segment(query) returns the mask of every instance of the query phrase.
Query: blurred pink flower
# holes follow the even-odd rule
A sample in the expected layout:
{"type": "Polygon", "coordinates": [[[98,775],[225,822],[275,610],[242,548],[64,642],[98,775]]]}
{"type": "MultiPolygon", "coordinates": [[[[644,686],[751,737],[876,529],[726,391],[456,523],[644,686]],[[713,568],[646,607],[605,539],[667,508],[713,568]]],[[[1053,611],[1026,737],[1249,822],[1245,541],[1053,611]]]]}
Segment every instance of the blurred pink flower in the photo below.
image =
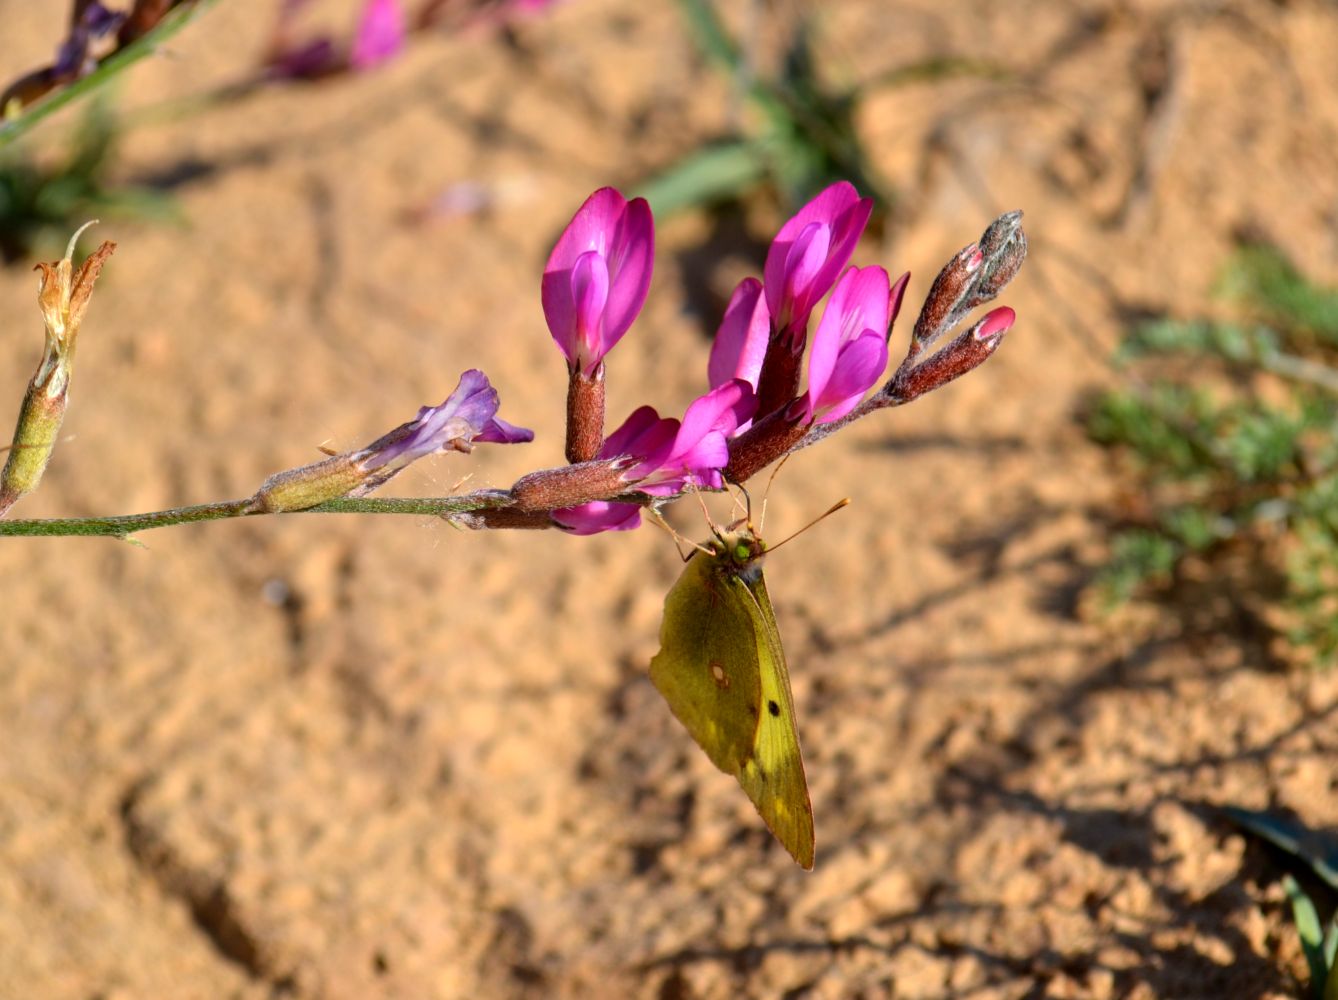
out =
{"type": "Polygon", "coordinates": [[[648,203],[640,197],[629,202],[616,190],[608,186],[593,193],[579,209],[558,240],[545,267],[541,291],[543,310],[552,336],[568,360],[569,367],[591,376],[602,360],[632,324],[644,304],[652,274],[654,255],[654,224],[648,203]]]}
{"type": "Polygon", "coordinates": [[[363,71],[371,69],[396,57],[405,48],[406,30],[404,15],[397,0],[367,0],[362,12],[350,52],[349,63],[356,70],[363,71]]]}

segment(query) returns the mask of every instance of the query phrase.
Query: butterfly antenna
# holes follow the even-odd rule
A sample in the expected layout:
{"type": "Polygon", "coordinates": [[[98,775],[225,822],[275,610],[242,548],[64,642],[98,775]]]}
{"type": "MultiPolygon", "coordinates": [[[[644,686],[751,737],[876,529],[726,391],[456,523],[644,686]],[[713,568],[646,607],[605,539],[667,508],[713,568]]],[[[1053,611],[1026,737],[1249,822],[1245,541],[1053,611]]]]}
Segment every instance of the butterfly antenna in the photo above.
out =
{"type": "Polygon", "coordinates": [[[743,503],[739,503],[739,497],[732,497],[735,502],[735,510],[740,511],[743,517],[735,519],[729,526],[731,530],[740,525],[752,526],[752,494],[740,483],[728,483],[742,494],[744,499],[743,503]]]}
{"type": "Polygon", "coordinates": [[[791,451],[782,457],[769,476],[763,497],[761,508],[761,513],[758,526],[758,533],[760,534],[765,523],[766,513],[770,490],[776,477],[787,461],[792,453],[791,451]]]}
{"type": "Polygon", "coordinates": [[[769,554],[808,530],[829,516],[850,504],[850,498],[846,497],[840,500],[823,513],[775,545],[768,546],[766,550],[769,554]]]}
{"type": "Polygon", "coordinates": [[[682,535],[668,523],[660,512],[658,508],[651,506],[646,509],[654,523],[665,530],[673,539],[681,559],[685,562],[689,560],[696,550],[711,555],[711,550],[689,539],[682,535]],[[688,546],[689,551],[685,554],[683,550],[683,543],[688,546]]]}

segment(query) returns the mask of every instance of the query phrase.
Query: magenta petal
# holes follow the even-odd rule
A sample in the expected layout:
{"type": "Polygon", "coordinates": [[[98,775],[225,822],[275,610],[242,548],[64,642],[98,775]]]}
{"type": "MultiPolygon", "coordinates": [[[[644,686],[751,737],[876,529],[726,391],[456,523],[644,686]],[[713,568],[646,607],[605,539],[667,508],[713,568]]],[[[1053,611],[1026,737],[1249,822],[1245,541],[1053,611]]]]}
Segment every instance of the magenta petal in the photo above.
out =
{"type": "Polygon", "coordinates": [[[611,257],[612,246],[619,223],[627,207],[627,202],[617,190],[606,186],[592,193],[577,211],[555,245],[545,271],[570,269],[581,254],[591,250],[597,251],[607,259],[611,257]]]}
{"type": "Polygon", "coordinates": [[[683,452],[675,454],[674,462],[688,476],[705,484],[714,476],[718,479],[719,470],[728,464],[729,458],[728,442],[724,434],[718,431],[711,431],[693,442],[683,452]]]}
{"type": "Polygon", "coordinates": [[[605,352],[601,350],[601,327],[609,291],[609,273],[603,257],[597,251],[587,251],[578,257],[570,273],[571,297],[575,312],[576,337],[578,344],[577,353],[581,360],[602,357],[605,352]]]}
{"type": "Polygon", "coordinates": [[[600,451],[600,458],[610,458],[630,454],[633,442],[661,419],[655,409],[649,406],[642,406],[636,410],[615,430],[606,437],[600,451]]]}
{"type": "Polygon", "coordinates": [[[632,460],[632,464],[621,476],[627,482],[637,482],[661,468],[670,457],[680,422],[672,418],[660,418],[652,407],[644,406],[634,411],[619,427],[607,437],[599,452],[599,459],[625,457],[632,460]]]}
{"type": "Polygon", "coordinates": [[[899,314],[903,301],[905,292],[911,276],[911,272],[907,271],[892,286],[890,292],[888,330],[889,336],[899,314]]]}
{"type": "Polygon", "coordinates": [[[625,482],[635,483],[652,476],[669,462],[674,448],[679,422],[672,418],[663,418],[636,439],[633,444],[632,457],[640,460],[621,474],[625,482]]]}
{"type": "Polygon", "coordinates": [[[712,431],[728,436],[733,433],[740,423],[752,417],[756,408],[756,398],[751,385],[742,379],[733,379],[693,401],[685,413],[675,442],[674,457],[687,453],[699,440],[712,431]]]}
{"type": "Polygon", "coordinates": [[[809,302],[810,309],[827,290],[849,261],[866,227],[872,211],[873,203],[871,198],[860,199],[841,213],[832,225],[832,235],[827,264],[814,283],[814,288],[820,289],[809,302]]]}
{"type": "Polygon", "coordinates": [[[406,34],[403,15],[397,0],[368,0],[363,9],[350,56],[350,65],[359,70],[370,69],[395,57],[404,46],[406,34]]]}
{"type": "Polygon", "coordinates": [[[843,417],[859,403],[868,389],[877,382],[887,364],[888,354],[886,337],[880,332],[870,329],[841,349],[831,377],[821,395],[809,395],[810,415],[817,414],[816,423],[827,423],[843,417]]]}
{"type": "Polygon", "coordinates": [[[640,505],[602,501],[594,501],[579,506],[554,510],[551,515],[554,521],[570,533],[578,535],[591,535],[606,531],[622,531],[634,529],[640,525],[640,505]]]}
{"type": "Polygon", "coordinates": [[[784,284],[781,290],[782,302],[789,301],[792,305],[795,320],[801,322],[807,311],[802,306],[811,299],[814,303],[827,288],[815,295],[810,294],[815,281],[826,264],[832,240],[832,228],[825,223],[814,222],[809,224],[799,235],[788,252],[785,262],[784,284]]]}
{"type": "Polygon", "coordinates": [[[611,241],[608,266],[611,278],[604,332],[605,352],[613,347],[631,325],[643,307],[651,280],[654,258],[654,222],[648,203],[642,198],[636,198],[627,204],[611,241]]]}
{"type": "Polygon", "coordinates": [[[803,207],[782,228],[769,249],[764,271],[768,307],[774,321],[780,324],[801,326],[805,324],[814,305],[830,288],[832,283],[848,261],[871,213],[873,201],[861,198],[849,182],[838,182],[821,192],[803,207]],[[825,264],[814,270],[803,288],[795,288],[789,279],[792,251],[804,231],[814,223],[827,227],[828,234],[825,264]]]}
{"type": "Polygon", "coordinates": [[[614,188],[603,188],[593,193],[580,208],[557,241],[546,266],[541,288],[542,305],[550,331],[572,366],[579,364],[589,374],[629,327],[644,303],[653,265],[653,223],[648,204],[641,198],[629,203],[614,188]],[[578,307],[573,296],[575,282],[571,274],[580,260],[586,254],[597,254],[606,269],[606,290],[598,323],[587,313],[578,317],[578,307]],[[594,338],[582,348],[577,331],[580,323],[584,323],[583,332],[594,338]]]}
{"type": "Polygon", "coordinates": [[[742,379],[756,388],[768,345],[770,320],[761,282],[750,276],[742,280],[734,291],[728,304],[713,343],[708,365],[708,383],[715,388],[734,378],[742,379]]]}
{"type": "Polygon", "coordinates": [[[838,281],[812,339],[808,372],[808,388],[811,407],[821,408],[827,397],[827,384],[834,376],[842,347],[869,330],[875,331],[886,339],[890,295],[887,272],[880,267],[873,266],[864,268],[850,268],[838,281]]]}

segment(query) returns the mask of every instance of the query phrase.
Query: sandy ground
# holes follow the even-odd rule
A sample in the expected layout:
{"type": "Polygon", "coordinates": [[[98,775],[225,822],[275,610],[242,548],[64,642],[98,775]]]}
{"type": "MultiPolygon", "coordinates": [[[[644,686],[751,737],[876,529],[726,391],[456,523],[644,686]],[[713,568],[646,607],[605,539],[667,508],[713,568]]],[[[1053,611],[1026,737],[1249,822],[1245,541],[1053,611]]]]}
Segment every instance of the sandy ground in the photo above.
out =
{"type": "MultiPolygon", "coordinates": [[[[804,874],[768,836],[734,781],[715,771],[670,715],[645,675],[678,556],[659,531],[577,539],[557,533],[464,533],[421,519],[297,516],[168,529],[129,543],[7,539],[0,556],[0,998],[905,997],[1281,997],[1297,995],[1304,968],[1270,856],[1221,821],[1218,805],[1292,810],[1312,827],[1338,827],[1334,772],[1338,674],[1288,671],[1214,606],[1171,608],[1121,626],[1079,613],[1118,482],[1075,418],[1129,307],[1200,309],[1236,230],[1263,231],[1320,278],[1338,279],[1338,12],[1321,2],[841,2],[824,8],[838,76],[851,80],[943,52],[1001,60],[1017,78],[916,84],[871,97],[861,121],[876,162],[901,195],[885,239],[862,245],[856,261],[914,271],[913,299],[943,261],[1002,210],[1025,208],[1034,255],[1005,298],[1021,319],[997,357],[973,376],[908,408],[871,419],[790,461],[771,493],[767,535],[779,538],[845,493],[854,505],[771,559],[767,574],[791,665],[818,826],[817,870],[804,874]]],[[[270,473],[369,440],[447,394],[462,369],[481,366],[501,390],[504,416],[539,431],[536,443],[432,461],[393,484],[402,496],[501,484],[560,459],[564,369],[542,323],[538,274],[557,230],[588,192],[608,182],[628,186],[720,130],[732,105],[725,85],[696,58],[674,6],[577,0],[520,29],[518,48],[481,34],[426,39],[385,72],[316,88],[281,89],[132,135],[123,176],[171,186],[188,222],[180,228],[108,221],[98,232],[119,242],[85,325],[67,440],[22,517],[128,512],[245,495],[270,473]],[[498,197],[489,212],[413,227],[402,216],[459,182],[482,183],[498,197]]],[[[781,220],[759,208],[745,248],[718,242],[700,215],[663,221],[654,287],[641,322],[609,364],[613,418],[646,401],[676,412],[702,388],[712,317],[684,307],[702,289],[724,293],[781,220]]],[[[122,96],[129,107],[227,81],[264,34],[257,4],[227,3],[132,76],[122,96]]],[[[31,273],[0,272],[0,398],[17,407],[41,339],[31,273]]],[[[8,77],[53,47],[60,28],[48,5],[0,0],[0,70],[8,77]]],[[[695,504],[673,513],[681,531],[705,533],[695,504]]]]}

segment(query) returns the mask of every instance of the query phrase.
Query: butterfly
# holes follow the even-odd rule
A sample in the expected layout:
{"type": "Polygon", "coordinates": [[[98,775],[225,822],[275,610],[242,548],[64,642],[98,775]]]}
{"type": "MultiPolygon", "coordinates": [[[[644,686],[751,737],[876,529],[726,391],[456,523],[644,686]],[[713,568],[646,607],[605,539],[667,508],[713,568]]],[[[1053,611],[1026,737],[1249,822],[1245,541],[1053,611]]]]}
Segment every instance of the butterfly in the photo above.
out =
{"type": "Polygon", "coordinates": [[[697,546],[666,598],[659,650],[650,663],[650,677],[676,716],[716,766],[737,779],[770,830],[802,868],[812,870],[815,850],[814,820],[797,730],[788,669],[761,566],[768,547],[748,521],[740,528],[721,530],[712,525],[713,538],[697,546]]]}

